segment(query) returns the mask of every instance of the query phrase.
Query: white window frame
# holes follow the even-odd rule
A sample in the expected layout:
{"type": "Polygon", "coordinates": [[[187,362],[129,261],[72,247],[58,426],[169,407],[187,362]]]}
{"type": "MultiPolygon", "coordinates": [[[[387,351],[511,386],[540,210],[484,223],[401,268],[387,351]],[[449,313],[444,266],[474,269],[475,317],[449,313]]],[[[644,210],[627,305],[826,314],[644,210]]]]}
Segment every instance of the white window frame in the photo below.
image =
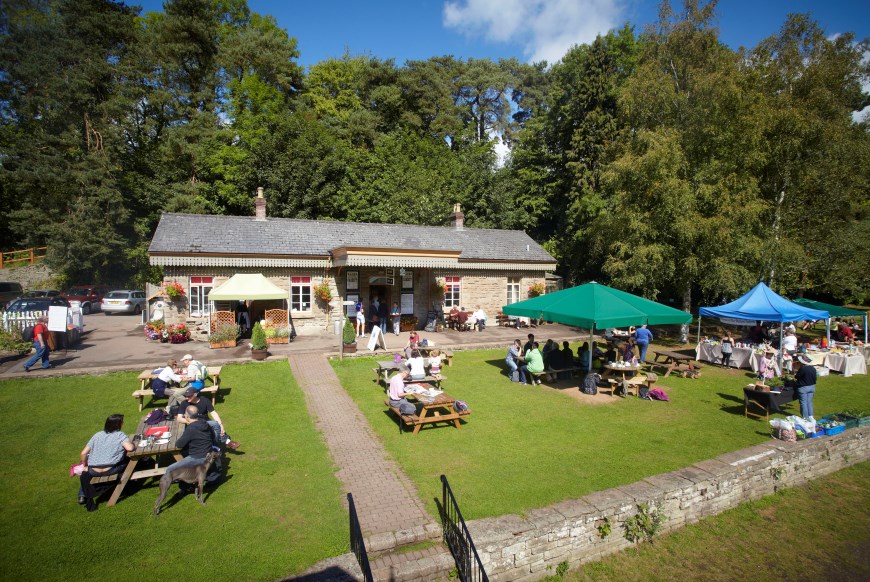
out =
{"type": "Polygon", "coordinates": [[[312,276],[305,276],[298,275],[290,277],[290,310],[293,315],[310,315],[312,312],[313,294],[312,289],[312,276]],[[307,305],[304,299],[307,294],[307,305]]]}
{"type": "Polygon", "coordinates": [[[445,280],[444,307],[449,308],[461,306],[461,277],[457,276],[446,276],[445,280]]]}
{"type": "Polygon", "coordinates": [[[210,276],[190,276],[189,281],[188,294],[190,311],[190,315],[196,317],[200,317],[208,315],[209,311],[209,301],[208,297],[214,286],[214,277],[210,276]],[[194,280],[199,278],[199,282],[194,280]],[[196,302],[197,308],[194,307],[196,302]]]}
{"type": "Polygon", "coordinates": [[[520,300],[521,278],[517,277],[507,277],[506,296],[506,303],[507,305],[519,302],[520,300]]]}

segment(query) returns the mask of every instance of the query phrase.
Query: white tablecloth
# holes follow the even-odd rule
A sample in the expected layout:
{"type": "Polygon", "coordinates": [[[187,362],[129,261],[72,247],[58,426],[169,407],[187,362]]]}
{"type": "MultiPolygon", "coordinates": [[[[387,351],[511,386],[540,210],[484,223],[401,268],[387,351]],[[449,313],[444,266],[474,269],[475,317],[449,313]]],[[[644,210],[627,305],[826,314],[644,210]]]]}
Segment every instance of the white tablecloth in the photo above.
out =
{"type": "MultiPolygon", "coordinates": [[[[712,344],[703,342],[696,345],[696,360],[701,361],[708,361],[714,363],[721,364],[722,360],[721,349],[721,344],[712,344]]],[[[754,350],[748,348],[744,348],[734,347],[729,363],[729,367],[742,368],[751,369],[750,358],[754,350]]]]}
{"type": "Polygon", "coordinates": [[[842,373],[844,377],[849,377],[854,374],[867,374],[867,368],[865,359],[863,355],[851,355],[832,353],[828,353],[825,359],[825,366],[832,370],[837,371],[842,373]]]}

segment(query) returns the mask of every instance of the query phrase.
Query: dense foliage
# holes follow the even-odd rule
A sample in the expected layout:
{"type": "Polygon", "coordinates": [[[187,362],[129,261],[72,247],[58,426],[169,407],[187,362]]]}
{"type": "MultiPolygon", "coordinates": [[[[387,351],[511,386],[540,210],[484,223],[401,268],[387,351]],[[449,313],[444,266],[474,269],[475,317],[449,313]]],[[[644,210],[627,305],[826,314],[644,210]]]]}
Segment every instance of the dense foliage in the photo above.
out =
{"type": "Polygon", "coordinates": [[[733,51],[718,41],[714,2],[687,1],[679,12],[663,2],[658,24],[639,35],[628,25],[568,51],[559,62],[531,64],[440,56],[403,63],[350,54],[313,65],[307,73],[299,66],[296,40],[270,17],[251,12],[245,0],[168,0],[162,13],[137,14],[137,9],[110,0],[17,0],[0,5],[0,222],[0,249],[48,244],[50,264],[72,281],[142,282],[159,278],[144,253],[162,211],[250,215],[257,186],[266,188],[269,216],[443,225],[453,203],[461,202],[469,227],[524,229],[556,256],[568,284],[593,279],[685,307],[735,297],[761,278],[787,294],[810,292],[842,301],[870,298],[868,274],[852,266],[870,263],[868,208],[868,127],[855,113],[870,103],[862,88],[868,81],[867,44],[846,33],[831,38],[806,16],[791,15],[780,31],[750,50],[733,51]],[[511,149],[499,160],[500,145],[511,149]]]}

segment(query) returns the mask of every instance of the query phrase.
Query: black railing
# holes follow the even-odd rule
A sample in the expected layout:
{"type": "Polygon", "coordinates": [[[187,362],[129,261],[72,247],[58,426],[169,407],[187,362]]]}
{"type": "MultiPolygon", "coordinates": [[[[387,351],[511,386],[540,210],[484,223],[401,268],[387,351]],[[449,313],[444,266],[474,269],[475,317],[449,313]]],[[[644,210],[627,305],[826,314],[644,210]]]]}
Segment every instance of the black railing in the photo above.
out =
{"type": "Polygon", "coordinates": [[[442,489],[442,527],[444,540],[450,549],[455,561],[460,579],[464,582],[478,581],[488,582],[488,578],[462,516],[455,498],[445,475],[441,475],[442,489]]]}
{"type": "Polygon", "coordinates": [[[348,492],[347,497],[349,507],[350,525],[350,545],[362,571],[365,582],[373,582],[373,577],[361,529],[355,508],[352,494],[348,492]]]}

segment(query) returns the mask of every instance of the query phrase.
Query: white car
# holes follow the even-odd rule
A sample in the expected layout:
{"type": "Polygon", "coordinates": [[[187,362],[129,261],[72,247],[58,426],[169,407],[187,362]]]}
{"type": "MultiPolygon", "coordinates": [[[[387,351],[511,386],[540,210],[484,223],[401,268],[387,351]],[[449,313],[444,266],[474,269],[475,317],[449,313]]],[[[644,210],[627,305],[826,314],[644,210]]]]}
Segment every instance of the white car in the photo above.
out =
{"type": "Polygon", "coordinates": [[[110,292],[104,296],[101,302],[101,309],[107,316],[113,313],[127,313],[140,314],[145,304],[146,298],[144,291],[132,290],[116,290],[110,292]]]}

